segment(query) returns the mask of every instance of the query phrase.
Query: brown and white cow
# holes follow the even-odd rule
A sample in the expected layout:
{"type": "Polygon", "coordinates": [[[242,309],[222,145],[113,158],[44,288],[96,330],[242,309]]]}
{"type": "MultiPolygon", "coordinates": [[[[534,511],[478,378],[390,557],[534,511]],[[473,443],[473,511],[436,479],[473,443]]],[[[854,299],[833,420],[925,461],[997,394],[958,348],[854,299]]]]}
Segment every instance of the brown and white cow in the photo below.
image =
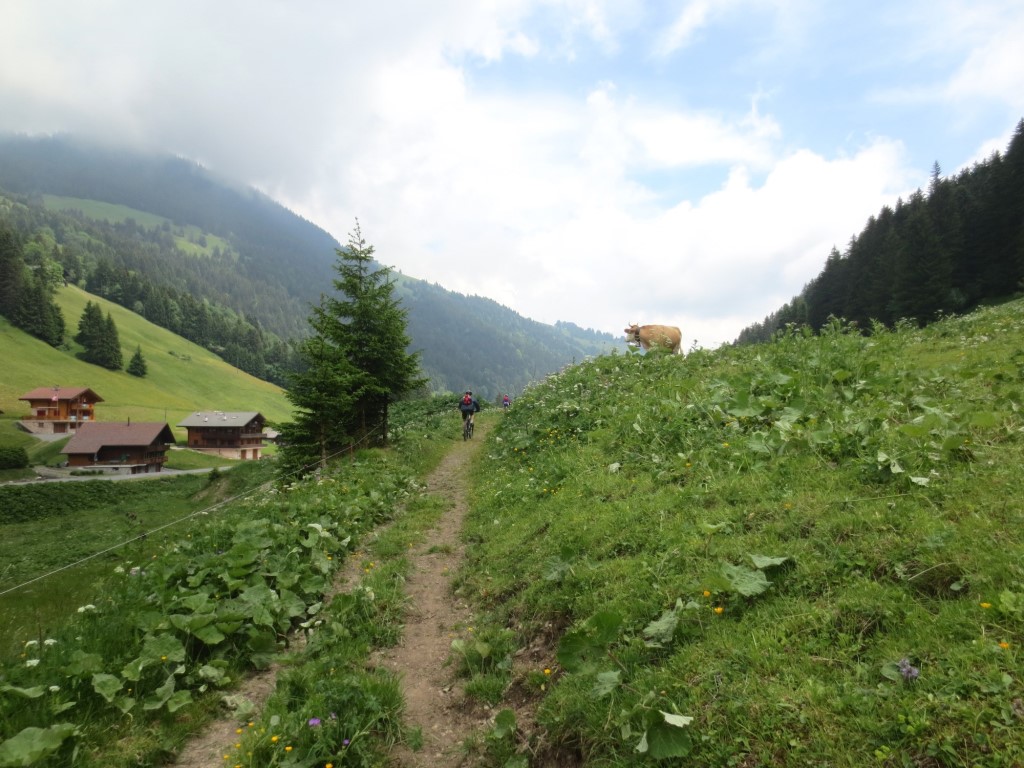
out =
{"type": "Polygon", "coordinates": [[[678,354],[681,349],[681,332],[678,327],[662,325],[642,325],[632,324],[623,330],[626,335],[627,343],[633,346],[638,345],[647,351],[653,346],[663,348],[670,351],[674,354],[678,354]]]}

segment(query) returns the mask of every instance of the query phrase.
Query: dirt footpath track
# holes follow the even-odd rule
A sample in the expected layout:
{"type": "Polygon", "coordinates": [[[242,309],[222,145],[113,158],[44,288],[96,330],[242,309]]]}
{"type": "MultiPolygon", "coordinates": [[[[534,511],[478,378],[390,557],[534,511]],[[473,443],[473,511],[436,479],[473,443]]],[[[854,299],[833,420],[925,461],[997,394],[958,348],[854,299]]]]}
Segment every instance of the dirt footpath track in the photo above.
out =
{"type": "Polygon", "coordinates": [[[410,552],[410,573],[406,586],[408,603],[401,645],[381,652],[377,663],[399,675],[406,704],[405,725],[422,728],[423,746],[417,753],[399,745],[393,752],[391,765],[402,768],[450,768],[461,764],[461,743],[469,734],[487,723],[489,713],[467,705],[463,699],[461,682],[454,678],[454,669],[447,662],[453,637],[462,629],[473,624],[469,606],[452,594],[450,581],[461,565],[464,554],[460,534],[468,508],[467,495],[469,463],[483,444],[486,428],[480,422],[473,440],[457,442],[426,481],[428,492],[449,501],[450,505],[435,528],[427,533],[426,540],[410,552]]]}
{"type": "MultiPolygon", "coordinates": [[[[455,679],[452,666],[446,666],[453,637],[460,629],[471,625],[470,607],[452,595],[450,581],[462,563],[463,551],[460,533],[467,510],[468,471],[472,458],[483,446],[487,426],[480,421],[475,437],[469,441],[458,440],[426,481],[426,491],[449,501],[450,505],[435,528],[428,532],[425,542],[409,551],[410,572],[406,586],[408,602],[401,645],[379,652],[372,662],[395,673],[400,679],[406,703],[405,725],[422,730],[422,749],[414,752],[401,745],[394,749],[390,763],[395,768],[451,768],[463,764],[462,741],[475,730],[487,724],[489,713],[464,702],[461,682],[455,679]]],[[[224,756],[236,741],[237,718],[228,716],[211,724],[204,732],[184,747],[174,768],[224,768],[224,756]]],[[[235,693],[237,697],[251,701],[257,713],[276,686],[276,666],[249,678],[235,693]]],[[[335,582],[335,591],[342,591],[359,580],[359,564],[354,557],[335,582]]]]}

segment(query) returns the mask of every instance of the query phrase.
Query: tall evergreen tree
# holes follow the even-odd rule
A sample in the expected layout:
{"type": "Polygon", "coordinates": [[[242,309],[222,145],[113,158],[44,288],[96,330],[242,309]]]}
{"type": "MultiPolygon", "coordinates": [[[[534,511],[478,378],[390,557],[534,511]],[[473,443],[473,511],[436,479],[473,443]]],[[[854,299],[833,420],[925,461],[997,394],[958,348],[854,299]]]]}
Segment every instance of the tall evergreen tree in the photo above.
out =
{"type": "Polygon", "coordinates": [[[78,323],[78,331],[73,339],[85,349],[84,357],[91,362],[90,358],[91,352],[100,346],[105,327],[101,308],[98,304],[88,300],[78,323]]]}
{"type": "Polygon", "coordinates": [[[293,421],[281,427],[282,449],[280,454],[281,468],[285,475],[304,474],[317,465],[324,469],[329,458],[350,445],[349,428],[354,398],[361,377],[348,360],[344,348],[338,341],[344,332],[337,319],[326,310],[322,296],[320,305],[315,306],[308,321],[313,334],[299,343],[297,353],[304,365],[301,370],[290,373],[286,396],[294,407],[293,421]]]}
{"type": "Polygon", "coordinates": [[[111,370],[121,370],[124,366],[118,331],[112,316],[109,311],[105,318],[99,364],[111,370]]]}
{"type": "Polygon", "coordinates": [[[22,282],[22,289],[18,299],[18,306],[12,319],[12,324],[55,347],[62,345],[65,329],[65,322],[61,311],[53,299],[51,290],[47,285],[42,275],[34,272],[22,282]]]}
{"type": "Polygon", "coordinates": [[[333,284],[342,297],[323,296],[308,320],[314,334],[302,342],[298,350],[304,369],[291,375],[287,396],[295,407],[294,421],[283,428],[282,467],[286,473],[301,472],[316,462],[324,467],[329,457],[354,441],[374,437],[386,442],[389,404],[424,383],[419,376],[418,353],[407,353],[406,314],[393,294],[393,283],[387,279],[390,272],[372,261],[373,249],[363,240],[358,224],[346,248],[337,250],[339,260],[334,269],[340,274],[333,284]]]}
{"type": "Polygon", "coordinates": [[[373,262],[374,248],[365,242],[358,221],[345,249],[338,250],[339,262],[334,266],[340,277],[334,280],[334,286],[344,297],[340,299],[328,299],[328,311],[341,322],[347,332],[343,338],[347,360],[363,375],[360,388],[355,391],[353,431],[361,436],[378,434],[383,442],[387,441],[389,404],[424,384],[419,372],[419,353],[407,353],[411,341],[407,334],[407,311],[394,295],[394,282],[390,278],[391,269],[373,262]]]}
{"type": "Polygon", "coordinates": [[[78,332],[73,339],[84,347],[82,358],[86,361],[113,370],[120,370],[123,366],[123,359],[116,325],[110,313],[104,317],[99,304],[88,301],[78,324],[78,332]]]}

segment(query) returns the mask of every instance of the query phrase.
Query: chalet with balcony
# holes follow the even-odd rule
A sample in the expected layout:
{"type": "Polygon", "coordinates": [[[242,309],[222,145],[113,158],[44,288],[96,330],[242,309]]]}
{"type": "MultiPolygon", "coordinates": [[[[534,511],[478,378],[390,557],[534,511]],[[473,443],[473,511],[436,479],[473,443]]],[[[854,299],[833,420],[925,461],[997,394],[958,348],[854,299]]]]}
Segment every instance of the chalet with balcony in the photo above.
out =
{"type": "Polygon", "coordinates": [[[132,474],[160,472],[165,461],[168,447],[176,441],[168,424],[160,422],[123,423],[103,422],[90,422],[80,424],[62,452],[67,455],[69,468],[90,468],[109,472],[122,471],[132,474]]]}
{"type": "Polygon", "coordinates": [[[67,387],[56,386],[36,388],[18,399],[27,402],[31,411],[30,415],[22,418],[19,423],[28,432],[38,435],[61,435],[74,433],[81,425],[95,420],[94,405],[104,400],[90,389],[82,387],[67,387]]]}
{"type": "Polygon", "coordinates": [[[259,412],[233,412],[212,411],[194,413],[179,423],[178,427],[184,427],[187,432],[187,447],[194,450],[233,459],[250,460],[260,459],[263,447],[265,419],[259,412]]]}

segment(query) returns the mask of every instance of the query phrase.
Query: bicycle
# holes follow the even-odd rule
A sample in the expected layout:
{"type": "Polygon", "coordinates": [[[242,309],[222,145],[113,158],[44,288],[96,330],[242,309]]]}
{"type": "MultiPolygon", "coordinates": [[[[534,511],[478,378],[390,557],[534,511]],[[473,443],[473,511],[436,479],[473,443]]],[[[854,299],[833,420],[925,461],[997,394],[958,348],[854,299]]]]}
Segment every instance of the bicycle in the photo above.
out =
{"type": "Polygon", "coordinates": [[[474,421],[472,415],[471,415],[463,419],[464,424],[463,431],[463,437],[464,441],[472,438],[474,426],[474,421]]]}

